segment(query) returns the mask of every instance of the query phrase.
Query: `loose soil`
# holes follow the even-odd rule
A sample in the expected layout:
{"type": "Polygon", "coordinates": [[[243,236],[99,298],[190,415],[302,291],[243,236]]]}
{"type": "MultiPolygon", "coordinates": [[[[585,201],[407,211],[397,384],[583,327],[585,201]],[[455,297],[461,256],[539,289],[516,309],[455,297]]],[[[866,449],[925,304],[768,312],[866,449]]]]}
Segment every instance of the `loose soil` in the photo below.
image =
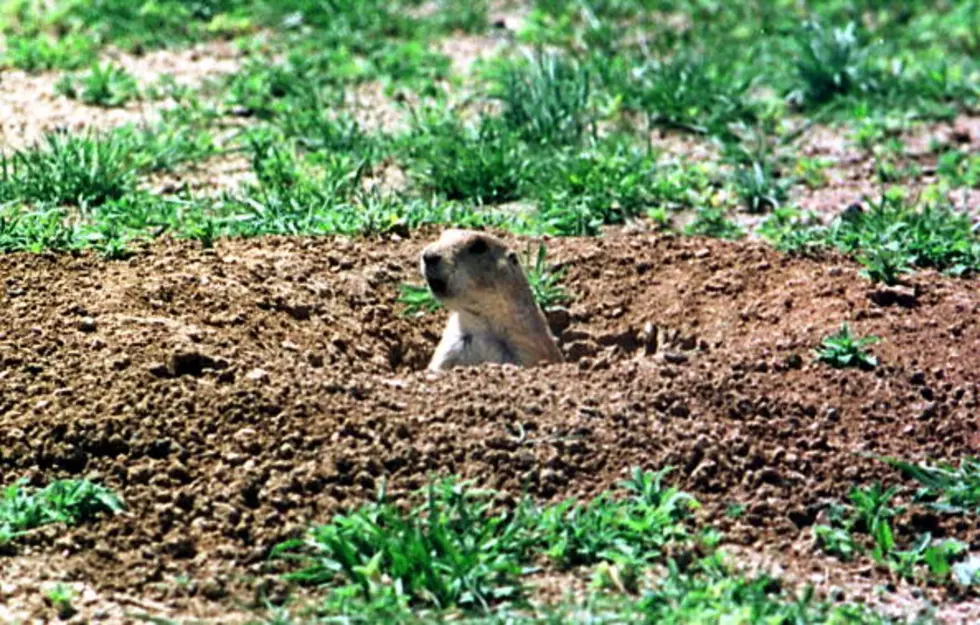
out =
{"type": "MultiPolygon", "coordinates": [[[[921,272],[899,290],[880,289],[857,276],[857,265],[843,258],[803,259],[782,255],[764,245],[609,231],[604,238],[549,240],[550,257],[563,267],[575,304],[550,316],[569,363],[523,370],[492,365],[439,376],[422,371],[438,339],[445,313],[407,319],[396,302],[400,282],[417,282],[417,253],[438,232],[424,229],[408,238],[227,240],[206,251],[186,241],[159,241],[125,262],[105,262],[93,254],[0,256],[0,484],[25,476],[39,484],[56,477],[89,476],[117,489],[129,504],[128,514],[71,529],[43,528],[17,541],[16,555],[0,557],[0,597],[18,618],[47,616],[37,589],[52,575],[84,585],[114,607],[125,597],[178,612],[213,616],[282,592],[266,559],[270,546],[373,496],[383,476],[397,498],[437,474],[456,473],[517,496],[524,485],[538,498],[588,497],[615,485],[633,467],[676,466],[672,479],[703,502],[702,519],[723,529],[730,544],[776,561],[798,580],[843,585],[847,600],[871,600],[873,586],[891,582],[888,572],[826,558],[813,548],[809,530],[828,501],[845,498],[852,486],[902,479],[873,455],[932,461],[980,453],[980,295],[974,282],[921,272]],[[873,350],[883,363],[874,371],[839,371],[812,362],[811,349],[847,320],[858,334],[884,338],[873,350]],[[732,502],[747,506],[736,520],[724,512],[732,502]]],[[[935,536],[955,536],[980,550],[980,529],[966,519],[903,516],[897,534],[906,541],[928,526],[935,536]]],[[[942,602],[946,623],[980,615],[979,600],[924,587],[912,593],[942,602]]],[[[102,617],[115,619],[118,609],[102,607],[102,617]]]]}

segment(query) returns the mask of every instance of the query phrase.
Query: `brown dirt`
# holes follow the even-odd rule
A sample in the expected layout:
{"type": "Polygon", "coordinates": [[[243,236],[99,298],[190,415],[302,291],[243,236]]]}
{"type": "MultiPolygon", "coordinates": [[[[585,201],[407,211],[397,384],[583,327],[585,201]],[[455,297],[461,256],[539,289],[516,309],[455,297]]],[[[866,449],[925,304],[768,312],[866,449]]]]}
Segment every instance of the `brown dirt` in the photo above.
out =
{"type": "MultiPolygon", "coordinates": [[[[730,543],[770,554],[801,577],[832,568],[838,578],[885,583],[889,575],[822,557],[809,546],[810,528],[823,504],[873,480],[897,481],[896,473],[864,454],[894,455],[913,460],[948,459],[979,453],[980,297],[976,284],[925,272],[909,280],[916,296],[898,303],[856,276],[856,266],[843,259],[806,260],[783,256],[762,245],[611,232],[603,239],[550,241],[551,256],[563,265],[576,300],[559,336],[570,363],[527,370],[490,366],[437,377],[421,371],[437,340],[442,314],[416,321],[400,316],[395,301],[400,281],[416,281],[416,255],[433,230],[407,240],[277,239],[220,242],[209,252],[186,242],[160,242],[127,262],[106,263],[91,255],[0,256],[0,484],[26,475],[39,483],[58,476],[88,475],[117,488],[129,504],[129,515],[73,529],[37,531],[20,542],[21,556],[0,558],[0,580],[50,555],[65,578],[91,586],[110,605],[122,595],[203,615],[270,590],[268,547],[372,495],[380,477],[387,476],[395,496],[422,485],[430,474],[455,472],[516,494],[525,482],[538,498],[587,497],[613,485],[631,466],[677,466],[673,479],[705,503],[704,517],[726,531],[730,543]],[[884,337],[874,350],[883,363],[876,371],[835,371],[811,362],[809,349],[846,320],[860,333],[884,337]],[[723,514],[729,501],[747,504],[746,514],[734,521],[723,514]]],[[[947,520],[936,529],[980,547],[980,531],[963,521],[947,520]]],[[[2,588],[13,605],[33,606],[37,595],[2,588]]],[[[980,610],[975,601],[944,604],[951,610],[980,610]]],[[[903,541],[917,533],[903,521],[898,531],[903,541]]]]}

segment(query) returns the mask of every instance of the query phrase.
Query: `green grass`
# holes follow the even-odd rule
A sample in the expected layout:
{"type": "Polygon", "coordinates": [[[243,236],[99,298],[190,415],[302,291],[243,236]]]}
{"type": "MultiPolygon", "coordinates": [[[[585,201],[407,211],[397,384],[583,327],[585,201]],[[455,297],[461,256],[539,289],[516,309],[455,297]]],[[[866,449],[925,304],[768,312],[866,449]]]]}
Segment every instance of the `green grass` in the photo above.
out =
{"type": "Polygon", "coordinates": [[[623,90],[626,105],[646,114],[648,126],[679,129],[696,133],[729,136],[729,124],[755,122],[760,114],[749,93],[753,81],[739,76],[730,65],[720,61],[709,61],[703,58],[682,53],[665,61],[651,60],[635,70],[623,90]]]}
{"type": "Polygon", "coordinates": [[[56,134],[49,134],[42,146],[8,155],[0,155],[0,201],[7,202],[15,201],[56,205],[100,205],[119,198],[133,191],[138,164],[134,161],[129,144],[116,135],[100,137],[56,134]]]}
{"type": "Polygon", "coordinates": [[[869,58],[873,52],[873,46],[859,40],[856,23],[851,22],[842,27],[827,27],[815,21],[803,25],[796,37],[798,52],[795,63],[795,68],[799,78],[800,90],[793,95],[802,103],[811,107],[828,102],[839,96],[870,92],[876,89],[878,80],[869,58]]]}
{"type": "Polygon", "coordinates": [[[592,108],[593,79],[588,67],[567,56],[540,52],[527,57],[523,62],[505,64],[497,78],[493,94],[499,99],[503,107],[502,118],[507,128],[518,134],[528,143],[539,146],[577,145],[593,132],[596,115],[592,108]]]}
{"type": "MultiPolygon", "coordinates": [[[[5,0],[0,6],[4,33],[26,38],[54,32],[80,40],[87,39],[90,46],[99,47],[112,43],[128,50],[142,50],[202,39],[214,35],[231,34],[239,30],[248,30],[247,10],[250,3],[237,0],[209,0],[205,2],[183,2],[176,0],[110,0],[42,3],[5,0]]],[[[71,68],[78,65],[77,57],[70,55],[57,55],[47,67],[71,68]]],[[[91,55],[91,49],[87,46],[81,49],[87,55],[91,55]]]]}
{"type": "Polygon", "coordinates": [[[286,578],[313,586],[354,587],[366,601],[391,592],[398,604],[441,609],[456,607],[485,612],[493,605],[520,600],[525,591],[520,578],[536,569],[535,553],[543,554],[561,568],[588,565],[603,561],[634,566],[662,556],[669,545],[690,539],[683,521],[696,503],[690,496],[662,485],[662,475],[637,471],[623,485],[630,497],[621,500],[603,496],[583,506],[572,501],[541,509],[525,499],[515,510],[499,509],[490,492],[477,490],[451,479],[434,483],[417,495],[422,502],[406,511],[386,501],[382,490],[377,503],[366,505],[348,515],[339,515],[329,524],[313,528],[306,537],[279,545],[272,554],[297,561],[299,568],[286,578]]]}
{"type": "Polygon", "coordinates": [[[888,463],[898,469],[907,477],[914,479],[922,485],[917,494],[917,500],[928,503],[931,507],[941,512],[980,515],[980,460],[973,458],[963,458],[957,467],[947,463],[940,463],[933,465],[912,463],[895,459],[885,459],[888,463]]]}
{"type": "Polygon", "coordinates": [[[95,60],[95,47],[89,38],[79,35],[67,35],[56,39],[51,37],[41,35],[33,36],[11,35],[6,38],[6,48],[0,62],[28,72],[36,72],[55,69],[74,70],[90,64],[95,60]]]}
{"type": "Polygon", "coordinates": [[[57,613],[58,617],[63,620],[69,619],[77,613],[77,610],[72,603],[75,597],[74,593],[71,588],[59,582],[44,593],[45,599],[57,613]]]}
{"type": "Polygon", "coordinates": [[[762,227],[760,232],[781,250],[812,255],[821,248],[833,248],[852,255],[864,266],[862,274],[873,281],[894,284],[900,280],[901,275],[917,268],[931,268],[954,275],[968,275],[980,272],[980,236],[967,215],[941,202],[923,202],[916,207],[900,193],[887,192],[867,210],[847,211],[828,226],[801,226],[797,215],[785,213],[776,216],[762,227]]]}
{"type": "Polygon", "coordinates": [[[968,586],[973,584],[980,563],[968,557],[968,544],[952,538],[937,539],[927,532],[919,534],[905,549],[900,549],[893,525],[893,519],[904,513],[907,507],[891,505],[891,500],[900,492],[896,486],[884,490],[878,483],[866,488],[855,488],[851,491],[849,504],[831,504],[826,511],[828,523],[814,525],[812,530],[817,543],[825,552],[847,561],[866,555],[880,565],[886,566],[902,578],[943,584],[968,586]]]}
{"type": "Polygon", "coordinates": [[[139,87],[134,77],[123,68],[108,64],[104,66],[95,63],[87,74],[80,76],[65,75],[56,85],[56,92],[72,99],[77,99],[86,104],[107,107],[118,107],[123,106],[131,100],[139,97],[139,87]]]}
{"type": "Polygon", "coordinates": [[[951,150],[940,155],[937,166],[937,172],[941,180],[951,187],[964,187],[976,189],[980,187],[980,155],[958,150],[951,150]]]}
{"type": "Polygon", "coordinates": [[[483,118],[477,127],[467,126],[455,117],[431,114],[418,117],[409,142],[410,173],[422,188],[450,200],[470,200],[478,205],[503,203],[522,197],[522,188],[528,180],[531,163],[526,146],[497,119],[483,118]]]}
{"type": "Polygon", "coordinates": [[[0,491],[0,545],[10,542],[29,530],[45,525],[56,523],[74,525],[96,518],[102,514],[114,514],[123,510],[124,504],[117,494],[105,487],[86,480],[55,480],[42,489],[29,488],[25,481],[16,482],[0,491]]]}
{"type": "Polygon", "coordinates": [[[732,240],[737,240],[745,236],[744,229],[733,221],[729,220],[724,209],[719,207],[703,207],[698,209],[693,220],[684,229],[685,234],[691,236],[704,236],[732,240]]]}
{"type": "Polygon", "coordinates": [[[278,545],[272,555],[293,562],[288,580],[321,589],[322,599],[306,610],[291,612],[283,607],[272,611],[267,623],[381,622],[386,623],[556,623],[573,622],[706,623],[728,618],[740,623],[886,623],[883,618],[856,606],[817,603],[809,590],[798,594],[773,577],[737,574],[722,551],[717,551],[717,532],[693,532],[691,513],[698,505],[690,496],[662,483],[667,471],[645,472],[636,469],[616,494],[605,493],[586,503],[570,500],[543,508],[526,497],[514,506],[501,505],[492,491],[481,490],[452,478],[435,481],[400,505],[388,501],[382,490],[377,501],[336,516],[329,524],[312,528],[301,538],[278,545]],[[559,575],[591,568],[592,582],[588,594],[550,604],[527,602],[533,587],[527,576],[539,570],[559,575]]]}
{"type": "Polygon", "coordinates": [[[853,335],[848,324],[844,323],[839,331],[823,339],[821,347],[814,352],[816,360],[827,364],[835,368],[842,368],[853,367],[869,369],[874,368],[878,363],[877,358],[866,352],[864,348],[880,341],[879,337],[872,336],[860,338],[853,335]]]}

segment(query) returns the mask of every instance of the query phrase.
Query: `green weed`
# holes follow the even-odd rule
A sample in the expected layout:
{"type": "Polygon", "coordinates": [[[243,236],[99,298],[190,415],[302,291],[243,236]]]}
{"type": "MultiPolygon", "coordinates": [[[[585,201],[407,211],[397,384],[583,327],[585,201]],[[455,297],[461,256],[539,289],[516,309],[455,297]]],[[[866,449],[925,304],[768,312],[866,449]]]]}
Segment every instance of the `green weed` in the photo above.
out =
{"type": "Polygon", "coordinates": [[[881,491],[880,486],[876,484],[868,488],[853,488],[850,494],[851,505],[832,503],[826,510],[828,524],[818,524],[813,527],[814,534],[821,548],[826,552],[844,560],[849,561],[867,552],[861,536],[871,536],[876,561],[883,562],[885,557],[890,555],[895,545],[889,520],[901,511],[887,505],[889,500],[894,496],[896,490],[881,491]]]}
{"type": "Polygon", "coordinates": [[[119,107],[139,96],[139,88],[135,78],[123,68],[108,64],[104,66],[95,63],[88,73],[78,77],[67,75],[56,84],[56,92],[72,99],[78,99],[87,104],[105,107],[119,107]]]}
{"type": "Polygon", "coordinates": [[[399,286],[400,292],[397,301],[404,306],[404,314],[414,317],[420,317],[428,313],[435,312],[441,308],[441,303],[437,300],[426,286],[404,283],[399,286]]]}
{"type": "Polygon", "coordinates": [[[746,208],[751,213],[759,213],[779,208],[781,204],[787,197],[787,184],[783,181],[777,180],[770,166],[764,162],[755,161],[749,165],[737,166],[733,174],[732,183],[737,194],[746,208]]]}
{"type": "Polygon", "coordinates": [[[637,470],[625,485],[632,497],[621,502],[604,496],[583,507],[569,502],[539,511],[526,499],[512,512],[495,507],[492,492],[473,489],[470,485],[450,479],[434,482],[420,494],[424,503],[406,511],[386,501],[382,490],[376,503],[366,505],[349,514],[336,516],[332,523],[311,529],[306,537],[277,545],[272,554],[298,562],[301,568],[287,577],[305,584],[345,587],[368,600],[385,596],[399,604],[444,609],[455,606],[486,612],[495,604],[514,601],[525,593],[520,578],[533,570],[532,557],[539,549],[565,567],[628,558],[644,562],[661,555],[668,542],[687,540],[681,522],[695,502],[687,495],[661,485],[664,472],[652,474],[637,470]]]}
{"type": "MultiPolygon", "coordinates": [[[[690,503],[679,493],[660,487],[655,474],[643,473],[631,480],[636,488],[628,499],[618,502],[603,498],[561,515],[544,509],[559,531],[538,531],[537,510],[525,500],[515,511],[494,513],[487,493],[463,490],[454,481],[439,482],[425,494],[427,503],[408,511],[374,514],[384,503],[361,507],[355,522],[353,516],[340,516],[330,527],[339,532],[351,530],[344,550],[363,560],[368,552],[384,554],[367,565],[300,571],[301,576],[323,572],[327,581],[361,576],[363,582],[332,589],[314,614],[302,619],[306,623],[363,622],[418,624],[447,621],[471,625],[553,625],[569,623],[714,623],[728,618],[740,622],[878,625],[895,622],[854,605],[817,603],[811,590],[798,594],[784,587],[780,580],[765,575],[745,576],[736,572],[721,553],[708,548],[708,555],[699,558],[682,551],[675,557],[647,552],[634,543],[649,543],[665,536],[656,528],[670,518],[683,518],[690,503]],[[599,557],[592,574],[594,594],[544,604],[502,601],[474,610],[432,608],[431,592],[420,601],[407,593],[410,583],[393,576],[386,549],[397,549],[438,535],[447,539],[415,560],[391,560],[423,566],[426,561],[445,561],[446,546],[459,544],[458,536],[479,536],[454,553],[465,554],[478,545],[484,545],[483,559],[493,562],[498,554],[507,551],[526,558],[556,537],[562,542],[582,531],[587,549],[587,562],[599,557]],[[666,560],[664,574],[652,581],[642,568],[648,557],[666,560]],[[597,545],[585,531],[591,528],[599,531],[597,545]],[[593,505],[603,508],[592,514],[582,512],[593,505]],[[392,532],[410,523],[412,531],[392,532]],[[615,562],[598,554],[610,551],[615,562]]],[[[336,557],[347,562],[347,555],[325,556],[325,552],[338,553],[345,547],[335,540],[328,545],[315,542],[309,559],[336,557]]],[[[272,611],[266,625],[294,623],[287,609],[279,608],[272,611]]],[[[432,567],[433,578],[461,576],[471,568],[432,567]]],[[[525,560],[521,569],[504,578],[510,589],[529,569],[525,560]]],[[[282,546],[280,553],[296,555],[302,541],[282,546]]],[[[305,542],[328,535],[324,527],[310,532],[305,542]]],[[[688,535],[677,536],[680,545],[687,544],[688,535]]],[[[504,598],[520,595],[508,592],[504,598]]]]}
{"type": "Polygon", "coordinates": [[[459,31],[471,33],[483,33],[489,26],[489,0],[439,0],[435,9],[436,21],[441,29],[451,32],[459,31]]]}
{"type": "Polygon", "coordinates": [[[752,82],[739,78],[731,68],[717,63],[709,63],[701,58],[680,54],[667,61],[652,61],[635,70],[625,89],[625,97],[628,105],[647,114],[648,125],[680,129],[702,134],[729,135],[728,125],[739,122],[752,124],[757,118],[757,110],[747,97],[752,82]]]}
{"type": "MultiPolygon", "coordinates": [[[[308,56],[293,52],[284,63],[272,63],[267,59],[252,59],[239,71],[228,77],[225,100],[239,115],[251,115],[264,119],[270,119],[279,114],[287,114],[291,112],[291,98],[297,98],[307,102],[318,102],[315,66],[308,56]]],[[[316,113],[321,113],[323,109],[317,109],[316,113]]]]}
{"type": "Polygon", "coordinates": [[[839,331],[823,339],[821,348],[814,352],[817,361],[826,363],[835,368],[845,368],[849,367],[870,368],[877,366],[878,362],[876,358],[865,351],[865,347],[880,341],[880,338],[872,336],[862,338],[858,338],[852,335],[848,324],[844,323],[839,331]]]}
{"type": "Polygon", "coordinates": [[[128,243],[129,235],[117,221],[110,219],[96,221],[93,230],[87,234],[87,243],[100,253],[106,260],[119,260],[127,258],[129,254],[128,243]]]}
{"type": "Polygon", "coordinates": [[[642,621],[629,620],[625,622],[664,623],[713,623],[717,622],[772,623],[821,623],[886,624],[887,620],[857,606],[818,604],[814,601],[812,588],[799,595],[783,588],[779,580],[766,575],[747,577],[734,575],[718,556],[701,559],[694,568],[695,575],[672,562],[668,568],[668,575],[641,599],[639,604],[642,621]]]}
{"type": "Polygon", "coordinates": [[[793,181],[781,176],[782,161],[787,160],[778,150],[770,136],[761,128],[751,128],[740,125],[731,135],[724,145],[724,158],[732,167],[731,185],[749,213],[760,213],[779,208],[788,195],[788,189],[793,181]]]}
{"type": "Polygon", "coordinates": [[[953,150],[940,155],[937,165],[937,173],[944,182],[953,187],[980,188],[980,154],[969,154],[963,151],[953,150]]]}
{"type": "Polygon", "coordinates": [[[55,523],[74,525],[94,518],[103,513],[115,514],[121,512],[124,506],[118,495],[107,488],[86,480],[55,480],[41,490],[28,488],[25,481],[16,482],[0,491],[0,544],[11,541],[24,532],[40,526],[55,523]]]}
{"type": "Polygon", "coordinates": [[[75,70],[92,63],[95,59],[95,49],[90,39],[82,36],[70,34],[57,39],[42,35],[32,36],[22,36],[14,35],[6,37],[3,63],[28,72],[37,72],[56,69],[75,70]]]}
{"type": "Polygon", "coordinates": [[[833,525],[814,525],[813,530],[814,536],[824,552],[839,558],[844,561],[850,561],[863,551],[853,533],[847,528],[838,527],[833,525]]]}
{"type": "Polygon", "coordinates": [[[959,467],[944,463],[933,465],[917,464],[886,457],[885,461],[901,471],[905,476],[910,477],[921,483],[922,487],[917,494],[917,500],[927,502],[936,510],[949,513],[967,513],[980,514],[980,460],[973,458],[965,458],[960,461],[959,467]]]}
{"type": "Polygon", "coordinates": [[[808,188],[815,189],[824,187],[828,182],[826,170],[829,166],[829,162],[823,159],[802,157],[798,159],[794,172],[795,177],[805,184],[808,188]]]}
{"type": "Polygon", "coordinates": [[[669,468],[655,473],[645,472],[635,469],[631,478],[621,484],[631,497],[624,500],[614,500],[604,494],[584,505],[570,500],[543,510],[536,522],[546,549],[545,553],[560,567],[572,567],[592,564],[603,561],[629,568],[638,566],[661,557],[669,544],[683,542],[690,537],[682,522],[698,504],[693,498],[674,487],[664,488],[662,481],[669,468]]]}
{"type": "MultiPolygon", "coordinates": [[[[475,100],[496,99],[500,116],[483,114],[471,126],[456,115],[422,117],[405,136],[365,130],[348,111],[344,88],[366,81],[379,81],[386,96],[411,102],[452,101],[455,84],[448,58],[437,50],[437,39],[452,31],[482,32],[487,27],[488,3],[440,0],[423,10],[416,1],[214,0],[203,2],[99,0],[64,4],[9,2],[2,6],[6,61],[33,71],[54,67],[77,69],[95,61],[100,49],[111,43],[133,52],[207,38],[263,33],[243,42],[251,59],[239,73],[201,88],[202,97],[168,83],[141,90],[118,66],[102,65],[63,84],[76,97],[104,105],[122,105],[130,97],[174,97],[181,105],[159,125],[114,131],[91,147],[74,138],[64,160],[45,147],[6,157],[0,188],[5,249],[97,247],[107,258],[124,257],[132,239],[166,230],[211,244],[216,237],[271,234],[355,234],[433,223],[492,225],[523,234],[598,235],[603,227],[646,215],[666,225],[675,209],[703,207],[688,232],[736,238],[742,233],[707,196],[722,182],[751,211],[780,211],[780,219],[767,222],[778,248],[809,253],[835,246],[860,259],[871,279],[894,283],[907,270],[929,266],[963,276],[977,271],[976,233],[956,219],[901,216],[907,227],[881,231],[863,215],[829,228],[810,227],[783,209],[791,174],[816,187],[822,181],[818,163],[786,158],[772,150],[757,154],[739,127],[761,124],[775,137],[786,109],[779,96],[796,90],[802,103],[865,122],[869,149],[894,132],[878,128],[877,120],[947,115],[978,100],[974,63],[963,54],[972,33],[957,22],[961,6],[932,12],[917,4],[903,13],[879,6],[872,21],[849,5],[826,3],[788,10],[760,2],[730,11],[683,2],[666,8],[635,0],[535,2],[521,38],[543,45],[525,59],[502,53],[474,83],[475,100]],[[156,199],[136,190],[140,174],[168,169],[243,145],[254,154],[259,183],[231,191],[220,199],[156,199]],[[680,128],[717,137],[745,153],[725,160],[735,167],[729,180],[720,180],[707,168],[655,163],[648,127],[680,128]],[[396,161],[410,175],[410,189],[389,194],[361,192],[363,177],[376,163],[396,161]],[[249,140],[228,142],[228,113],[261,119],[245,135],[264,134],[276,149],[259,154],[249,140]],[[682,29],[664,21],[663,10],[686,23],[682,29]],[[484,207],[507,202],[508,212],[484,207]]],[[[973,158],[955,153],[939,156],[939,188],[974,186],[973,158]]],[[[883,154],[879,171],[883,180],[903,179],[902,160],[883,154]]]]}
{"type": "Polygon", "coordinates": [[[129,145],[116,135],[108,135],[104,137],[49,134],[43,144],[35,148],[16,152],[12,155],[0,154],[0,201],[40,202],[53,204],[98,205],[120,197],[133,190],[136,168],[129,145]]]}
{"type": "Polygon", "coordinates": [[[69,619],[77,613],[76,609],[73,605],[74,593],[71,588],[59,582],[44,593],[46,601],[56,610],[58,617],[63,620],[69,619]]]}
{"type": "Polygon", "coordinates": [[[955,566],[954,562],[967,552],[969,548],[967,544],[954,539],[934,540],[930,533],[923,533],[909,549],[901,551],[896,550],[891,553],[890,567],[899,575],[907,579],[914,579],[917,575],[919,567],[924,566],[933,579],[945,580],[950,579],[955,566]]]}
{"type": "Polygon", "coordinates": [[[812,105],[823,104],[838,96],[871,91],[876,87],[876,78],[871,69],[868,58],[871,50],[859,41],[856,24],[852,22],[843,28],[827,28],[817,22],[808,22],[797,36],[798,54],[795,67],[803,88],[794,95],[798,101],[812,105]]]}
{"type": "Polygon", "coordinates": [[[531,216],[529,227],[530,232],[537,234],[551,234],[559,236],[595,236],[600,234],[603,223],[602,216],[593,212],[593,206],[587,198],[566,197],[557,193],[546,195],[539,200],[536,213],[531,216]]]}
{"type": "Polygon", "coordinates": [[[883,562],[888,554],[892,552],[895,546],[895,542],[891,525],[890,519],[902,512],[904,508],[894,508],[889,505],[889,501],[898,493],[899,488],[893,487],[883,490],[879,484],[875,484],[867,488],[856,488],[852,491],[850,496],[856,529],[870,535],[874,541],[873,558],[879,562],[883,562]]]}
{"type": "Polygon", "coordinates": [[[27,212],[19,210],[15,207],[2,207],[0,211],[0,251],[24,251],[39,253],[49,250],[65,250],[75,247],[77,240],[77,230],[66,222],[66,213],[61,209],[46,209],[27,212]]]}
{"type": "Polygon", "coordinates": [[[747,508],[746,504],[734,503],[729,503],[726,507],[726,517],[734,519],[739,518],[743,516],[747,508]]]}
{"type": "MultiPolygon", "coordinates": [[[[45,3],[11,2],[5,9],[15,14],[5,25],[5,30],[14,34],[29,37],[48,30],[53,30],[76,37],[89,39],[93,45],[100,47],[110,42],[128,50],[138,51],[148,48],[162,47],[169,44],[204,38],[212,34],[234,34],[240,30],[221,29],[222,25],[230,25],[236,22],[228,16],[228,12],[247,8],[244,3],[237,0],[210,0],[198,2],[185,2],[178,0],[103,0],[96,2],[45,3]]],[[[238,21],[240,29],[249,29],[249,23],[238,21]]]]}
{"type": "Polygon", "coordinates": [[[277,546],[273,553],[299,561],[304,567],[288,575],[289,579],[312,585],[335,583],[340,579],[357,586],[366,599],[383,591],[385,577],[395,583],[395,592],[411,602],[442,608],[457,606],[487,609],[492,602],[518,597],[520,590],[521,561],[527,559],[528,541],[519,534],[513,516],[494,511],[489,493],[469,489],[467,485],[449,480],[431,484],[425,493],[425,503],[406,513],[386,501],[382,490],[377,503],[366,505],[350,514],[336,516],[331,524],[313,528],[305,539],[290,541],[277,546]]]}
{"type": "Polygon", "coordinates": [[[815,525],[813,529],[816,540],[824,551],[845,560],[867,553],[878,563],[889,567],[897,574],[907,579],[925,577],[930,580],[944,582],[954,581],[969,585],[970,566],[969,562],[958,562],[967,552],[967,544],[951,539],[935,541],[929,533],[921,534],[908,549],[898,550],[891,519],[902,513],[906,508],[890,506],[890,501],[899,490],[895,487],[884,489],[876,484],[868,488],[856,488],[850,493],[850,506],[835,504],[828,509],[829,525],[815,525]],[[870,554],[865,545],[864,536],[870,537],[870,554]]]}
{"type": "Polygon", "coordinates": [[[538,197],[540,202],[538,219],[560,234],[594,234],[594,228],[602,224],[620,224],[643,213],[648,206],[677,198],[662,192],[661,177],[654,158],[647,152],[627,144],[611,141],[604,141],[588,148],[562,151],[545,158],[541,156],[534,158],[530,178],[536,183],[530,193],[538,197]],[[577,225],[578,212],[586,213],[590,225],[583,228],[577,225]]]}
{"type": "Polygon", "coordinates": [[[568,303],[572,299],[561,282],[564,275],[564,269],[555,271],[547,261],[547,249],[544,244],[539,244],[533,256],[530,248],[526,250],[523,263],[529,284],[535,300],[543,310],[547,311],[557,306],[568,303]]]}

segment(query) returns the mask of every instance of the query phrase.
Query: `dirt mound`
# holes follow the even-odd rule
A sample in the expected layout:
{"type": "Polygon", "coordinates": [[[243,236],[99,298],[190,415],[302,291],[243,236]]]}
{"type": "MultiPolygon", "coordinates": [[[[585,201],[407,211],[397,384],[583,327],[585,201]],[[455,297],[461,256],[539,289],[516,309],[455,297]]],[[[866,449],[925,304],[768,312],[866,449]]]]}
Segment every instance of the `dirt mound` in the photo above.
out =
{"type": "MultiPolygon", "coordinates": [[[[806,568],[829,562],[803,546],[822,503],[845,496],[853,484],[897,477],[887,466],[863,454],[939,459],[980,452],[978,375],[980,371],[980,296],[974,283],[923,273],[912,279],[910,289],[884,292],[857,276],[856,265],[841,259],[810,260],[788,257],[763,246],[613,232],[603,239],[550,241],[550,256],[567,270],[565,281],[576,298],[566,319],[554,319],[570,363],[528,370],[490,366],[439,377],[421,371],[437,341],[444,314],[407,319],[396,302],[399,282],[416,280],[416,255],[433,230],[407,240],[275,239],[219,242],[213,251],[185,242],[161,242],[126,262],[103,262],[93,255],[0,256],[0,484],[26,474],[39,482],[65,475],[95,476],[122,493],[131,514],[72,530],[57,540],[44,530],[26,538],[36,552],[61,552],[74,575],[105,591],[136,592],[178,604],[190,597],[241,597],[260,575],[269,547],[338,509],[372,496],[383,475],[395,494],[423,485],[433,473],[455,472],[516,494],[523,486],[542,498],[591,495],[610,486],[632,466],[676,466],[673,478],[705,503],[704,513],[737,543],[765,545],[806,568]],[[873,349],[883,364],[873,371],[837,371],[811,362],[810,350],[845,320],[861,335],[874,334],[885,339],[873,349]],[[723,515],[729,502],[746,504],[746,513],[735,520],[723,515]]],[[[977,546],[980,531],[941,523],[933,533],[948,532],[977,546]]]]}

